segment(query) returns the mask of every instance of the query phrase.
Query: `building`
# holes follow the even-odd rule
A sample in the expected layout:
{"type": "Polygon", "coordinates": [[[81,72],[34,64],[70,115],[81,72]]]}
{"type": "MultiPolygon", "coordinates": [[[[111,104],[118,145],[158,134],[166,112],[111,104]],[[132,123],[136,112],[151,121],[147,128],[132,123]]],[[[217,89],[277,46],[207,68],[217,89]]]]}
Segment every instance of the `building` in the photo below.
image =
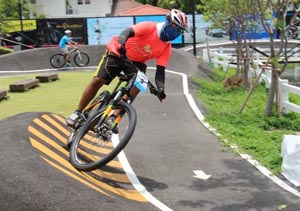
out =
{"type": "Polygon", "coordinates": [[[109,15],[111,13],[113,2],[113,0],[50,0],[30,0],[33,10],[37,13],[35,14],[40,15],[44,14],[48,18],[57,18],[78,17],[101,17],[109,15]]]}
{"type": "Polygon", "coordinates": [[[124,16],[147,15],[158,15],[167,14],[168,10],[157,7],[152,6],[148,4],[144,5],[134,0],[50,0],[30,0],[33,9],[37,15],[46,15],[47,18],[60,18],[83,17],[95,17],[118,16],[124,16]]]}

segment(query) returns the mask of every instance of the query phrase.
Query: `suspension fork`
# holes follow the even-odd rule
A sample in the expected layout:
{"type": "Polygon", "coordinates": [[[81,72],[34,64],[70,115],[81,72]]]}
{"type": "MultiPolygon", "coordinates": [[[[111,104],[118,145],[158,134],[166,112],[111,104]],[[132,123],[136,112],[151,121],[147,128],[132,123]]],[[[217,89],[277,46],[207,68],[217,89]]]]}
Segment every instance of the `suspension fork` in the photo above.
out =
{"type": "MultiPolygon", "coordinates": [[[[99,121],[95,127],[95,129],[98,133],[100,131],[100,127],[104,121],[112,111],[114,106],[119,102],[122,101],[126,101],[127,103],[131,103],[132,101],[132,97],[130,93],[133,84],[133,80],[131,80],[127,86],[120,89],[116,94],[111,102],[107,107],[101,117],[99,121]],[[124,95],[128,95],[126,99],[123,99],[124,95]]],[[[112,128],[113,128],[119,124],[124,114],[125,113],[121,111],[116,115],[117,117],[112,124],[112,128]]],[[[117,86],[114,90],[113,92],[120,86],[121,82],[120,80],[117,86]]]]}
{"type": "MultiPolygon", "coordinates": [[[[101,116],[99,121],[98,122],[95,127],[95,129],[98,133],[100,131],[100,127],[103,123],[104,121],[110,114],[113,110],[113,108],[121,99],[122,93],[123,95],[123,90],[119,90],[113,99],[108,105],[101,116]]],[[[113,124],[113,125],[117,125],[121,120],[122,119],[116,118],[113,124]]]]}

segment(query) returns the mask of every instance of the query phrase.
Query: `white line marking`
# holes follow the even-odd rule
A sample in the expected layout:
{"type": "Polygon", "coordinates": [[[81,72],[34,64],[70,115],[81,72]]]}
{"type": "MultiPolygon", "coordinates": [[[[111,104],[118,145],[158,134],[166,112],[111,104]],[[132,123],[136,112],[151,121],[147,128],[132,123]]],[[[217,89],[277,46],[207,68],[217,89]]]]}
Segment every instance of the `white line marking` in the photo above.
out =
{"type": "Polygon", "coordinates": [[[194,176],[194,177],[199,179],[206,180],[210,178],[212,176],[207,174],[203,171],[201,170],[195,170],[193,171],[195,175],[194,176]]]}
{"type": "MultiPolygon", "coordinates": [[[[139,193],[146,199],[155,206],[161,210],[166,211],[173,211],[173,210],[164,204],[147,191],[145,187],[141,184],[130,165],[128,161],[124,152],[122,151],[118,154],[118,158],[125,172],[132,184],[139,193]]],[[[112,141],[115,147],[119,142],[119,140],[118,135],[114,135],[113,133],[112,140],[112,141]]]]}
{"type": "MultiPolygon", "coordinates": [[[[254,160],[251,156],[246,154],[242,154],[238,152],[241,157],[243,158],[255,167],[264,175],[278,185],[284,189],[297,196],[300,197],[300,192],[296,189],[290,186],[278,177],[272,174],[273,173],[263,166],[260,165],[258,161],[254,160]]],[[[173,72],[175,71],[165,70],[168,72],[181,75],[183,79],[183,84],[184,93],[192,109],[197,117],[204,126],[213,133],[218,136],[220,136],[221,135],[216,132],[216,129],[212,128],[208,123],[204,122],[204,117],[201,112],[198,108],[193,98],[189,93],[188,88],[188,84],[187,75],[183,73],[173,72]]],[[[233,145],[230,147],[238,151],[236,146],[233,145]]],[[[224,143],[228,141],[223,139],[224,143]]]]}

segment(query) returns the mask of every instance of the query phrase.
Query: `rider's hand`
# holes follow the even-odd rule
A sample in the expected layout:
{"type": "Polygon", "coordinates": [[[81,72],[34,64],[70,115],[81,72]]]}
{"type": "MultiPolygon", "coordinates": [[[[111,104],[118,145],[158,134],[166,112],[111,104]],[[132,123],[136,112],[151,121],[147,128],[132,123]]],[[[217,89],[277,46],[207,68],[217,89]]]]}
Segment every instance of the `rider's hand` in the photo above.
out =
{"type": "Polygon", "coordinates": [[[125,57],[126,55],[126,51],[125,44],[122,44],[118,43],[117,48],[118,52],[119,52],[121,57],[125,57]]]}
{"type": "Polygon", "coordinates": [[[164,100],[166,97],[166,93],[165,95],[164,89],[160,88],[159,90],[158,88],[158,94],[157,95],[160,100],[164,100]]]}

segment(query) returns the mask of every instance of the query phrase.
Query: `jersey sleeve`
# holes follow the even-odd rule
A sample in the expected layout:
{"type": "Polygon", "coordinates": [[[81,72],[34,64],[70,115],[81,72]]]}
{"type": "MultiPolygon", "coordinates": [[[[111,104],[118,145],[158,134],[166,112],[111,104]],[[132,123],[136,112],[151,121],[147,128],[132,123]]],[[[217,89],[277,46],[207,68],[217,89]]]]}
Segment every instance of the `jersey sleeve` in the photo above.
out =
{"type": "Polygon", "coordinates": [[[154,29],[155,31],[156,29],[156,24],[151,22],[142,22],[132,26],[132,28],[134,32],[134,36],[146,36],[152,33],[154,29]]]}

